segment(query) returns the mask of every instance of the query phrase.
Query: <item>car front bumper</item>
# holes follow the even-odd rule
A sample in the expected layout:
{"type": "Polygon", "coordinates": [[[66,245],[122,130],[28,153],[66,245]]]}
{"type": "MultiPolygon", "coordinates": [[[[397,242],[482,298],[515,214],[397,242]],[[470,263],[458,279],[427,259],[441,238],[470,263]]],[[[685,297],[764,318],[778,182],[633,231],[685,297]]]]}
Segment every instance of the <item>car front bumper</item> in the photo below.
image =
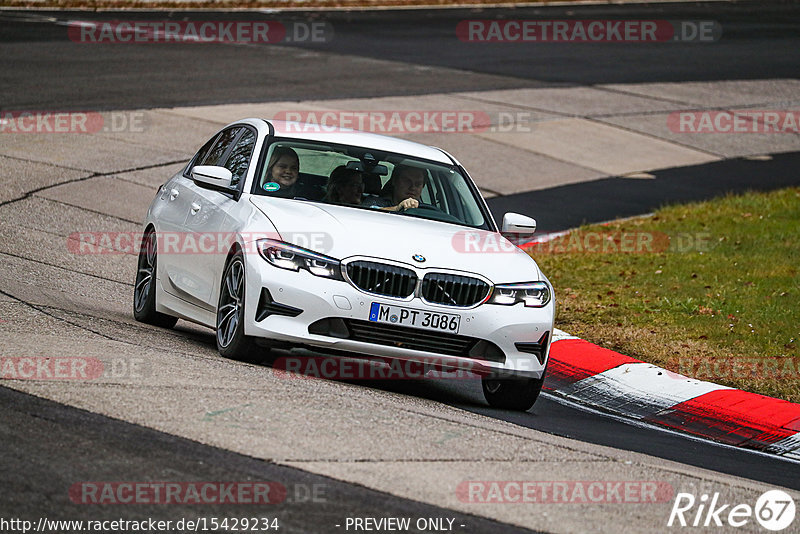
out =
{"type": "Polygon", "coordinates": [[[387,358],[438,363],[443,368],[468,369],[478,374],[539,378],[543,376],[549,354],[555,308],[553,299],[543,308],[525,307],[521,302],[511,306],[483,304],[470,308],[463,308],[429,304],[418,298],[406,301],[364,293],[348,282],[316,276],[304,270],[294,271],[278,268],[269,264],[257,254],[246,254],[245,335],[294,344],[387,358]],[[450,334],[428,329],[401,327],[369,321],[371,306],[376,303],[461,316],[458,334],[450,334]],[[272,301],[270,306],[264,306],[265,294],[272,301]]]}

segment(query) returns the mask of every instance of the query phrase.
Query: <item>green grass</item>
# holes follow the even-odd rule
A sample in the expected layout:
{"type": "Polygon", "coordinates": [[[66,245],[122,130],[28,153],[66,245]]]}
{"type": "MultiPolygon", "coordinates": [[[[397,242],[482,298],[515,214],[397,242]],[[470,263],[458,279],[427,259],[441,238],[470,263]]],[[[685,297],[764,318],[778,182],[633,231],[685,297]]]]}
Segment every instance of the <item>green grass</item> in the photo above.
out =
{"type": "Polygon", "coordinates": [[[690,376],[800,403],[800,356],[797,349],[800,325],[800,188],[791,188],[767,193],[750,193],[694,204],[670,206],[658,210],[654,216],[580,228],[577,237],[627,234],[630,239],[653,239],[650,249],[643,247],[646,252],[588,252],[579,249],[575,234],[531,253],[553,283],[558,301],[557,327],[595,343],[690,376]],[[671,237],[668,243],[663,234],[671,237]]]}

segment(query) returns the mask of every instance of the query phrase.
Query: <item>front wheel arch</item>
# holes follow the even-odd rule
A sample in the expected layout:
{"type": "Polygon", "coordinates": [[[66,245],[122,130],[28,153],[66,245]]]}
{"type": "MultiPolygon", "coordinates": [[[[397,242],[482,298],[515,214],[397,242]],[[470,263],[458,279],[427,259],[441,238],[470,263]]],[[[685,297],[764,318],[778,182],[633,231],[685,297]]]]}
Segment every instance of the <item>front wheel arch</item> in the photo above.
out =
{"type": "Polygon", "coordinates": [[[244,329],[246,306],[247,279],[245,258],[242,247],[237,243],[231,247],[226,260],[221,279],[217,306],[215,316],[215,338],[218,351],[222,356],[236,360],[252,362],[259,360],[260,348],[256,345],[254,337],[244,335],[244,329]]]}

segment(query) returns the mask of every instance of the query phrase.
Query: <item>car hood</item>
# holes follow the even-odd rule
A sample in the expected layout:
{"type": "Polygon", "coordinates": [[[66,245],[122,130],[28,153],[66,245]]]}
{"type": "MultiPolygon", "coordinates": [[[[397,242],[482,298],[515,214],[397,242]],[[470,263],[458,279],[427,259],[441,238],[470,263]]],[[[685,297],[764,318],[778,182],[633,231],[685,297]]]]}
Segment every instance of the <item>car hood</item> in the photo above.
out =
{"type": "Polygon", "coordinates": [[[284,241],[342,260],[355,256],[363,256],[396,261],[422,268],[440,268],[481,274],[494,283],[538,281],[542,279],[541,271],[531,257],[497,233],[391,213],[297,200],[277,199],[265,197],[251,197],[251,202],[272,222],[284,241]],[[424,256],[425,262],[414,262],[414,255],[424,256]]]}

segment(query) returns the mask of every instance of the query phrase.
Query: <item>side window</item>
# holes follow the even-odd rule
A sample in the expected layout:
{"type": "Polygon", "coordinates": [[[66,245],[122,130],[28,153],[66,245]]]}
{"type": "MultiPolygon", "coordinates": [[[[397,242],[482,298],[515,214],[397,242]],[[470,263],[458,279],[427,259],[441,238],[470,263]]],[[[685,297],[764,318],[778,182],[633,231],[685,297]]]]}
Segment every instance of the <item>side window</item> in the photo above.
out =
{"type": "Polygon", "coordinates": [[[241,180],[243,180],[247,172],[252,154],[255,144],[256,138],[253,131],[245,128],[243,133],[234,146],[224,166],[230,170],[232,174],[232,186],[238,186],[241,180]]]}
{"type": "Polygon", "coordinates": [[[197,164],[208,165],[222,165],[224,160],[222,159],[225,155],[232,142],[234,141],[241,130],[241,127],[235,127],[224,131],[222,133],[218,138],[212,149],[208,153],[201,164],[198,160],[197,164]]]}
{"type": "Polygon", "coordinates": [[[190,168],[187,170],[186,175],[189,176],[192,168],[197,165],[201,165],[216,140],[219,137],[218,134],[212,137],[197,153],[192,159],[190,168]]]}

